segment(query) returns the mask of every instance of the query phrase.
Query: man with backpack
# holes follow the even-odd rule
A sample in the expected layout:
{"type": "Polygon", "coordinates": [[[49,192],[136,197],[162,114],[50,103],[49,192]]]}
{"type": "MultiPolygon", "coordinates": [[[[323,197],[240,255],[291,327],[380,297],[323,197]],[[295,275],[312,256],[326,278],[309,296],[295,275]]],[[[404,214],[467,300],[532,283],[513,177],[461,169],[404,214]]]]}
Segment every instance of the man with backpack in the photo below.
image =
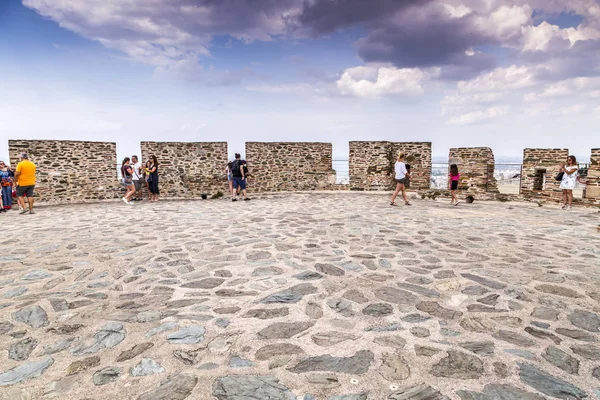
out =
{"type": "Polygon", "coordinates": [[[241,160],[241,155],[238,153],[235,154],[235,159],[232,163],[231,168],[231,172],[233,179],[233,188],[231,193],[232,197],[232,201],[237,201],[236,193],[240,188],[245,201],[251,200],[246,195],[246,179],[248,175],[248,171],[247,164],[245,160],[241,160]]]}

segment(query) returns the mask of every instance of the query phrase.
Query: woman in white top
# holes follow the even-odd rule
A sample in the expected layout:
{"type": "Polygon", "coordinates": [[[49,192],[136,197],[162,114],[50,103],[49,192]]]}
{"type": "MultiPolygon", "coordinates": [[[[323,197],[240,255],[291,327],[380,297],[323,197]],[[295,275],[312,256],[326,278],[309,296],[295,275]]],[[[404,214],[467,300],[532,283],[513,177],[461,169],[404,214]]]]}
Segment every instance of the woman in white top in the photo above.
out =
{"type": "Polygon", "coordinates": [[[560,172],[563,172],[563,176],[560,185],[560,189],[562,189],[563,206],[562,209],[569,210],[571,209],[573,197],[573,190],[575,186],[577,179],[578,165],[577,167],[576,156],[570,155],[567,159],[567,165],[561,164],[560,172]]]}
{"type": "Polygon", "coordinates": [[[402,192],[402,196],[404,200],[406,205],[410,206],[411,204],[407,198],[405,186],[406,182],[406,178],[410,177],[410,174],[407,170],[406,166],[404,162],[405,154],[401,152],[398,156],[397,160],[395,164],[395,178],[397,183],[395,193],[394,191],[391,201],[389,205],[396,206],[395,200],[400,191],[402,192]]]}

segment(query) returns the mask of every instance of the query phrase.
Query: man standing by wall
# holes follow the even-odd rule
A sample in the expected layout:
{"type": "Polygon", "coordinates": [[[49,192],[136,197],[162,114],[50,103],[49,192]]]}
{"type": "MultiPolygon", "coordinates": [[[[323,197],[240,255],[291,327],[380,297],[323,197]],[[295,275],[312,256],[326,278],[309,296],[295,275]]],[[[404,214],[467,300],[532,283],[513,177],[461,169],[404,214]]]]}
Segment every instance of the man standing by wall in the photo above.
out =
{"type": "Polygon", "coordinates": [[[241,189],[242,194],[245,201],[250,200],[246,195],[246,180],[247,170],[246,161],[241,159],[241,155],[238,153],[235,154],[235,159],[232,164],[231,171],[233,178],[232,201],[237,201],[236,194],[238,188],[241,189]]]}
{"type": "Polygon", "coordinates": [[[144,183],[141,164],[138,159],[138,158],[135,154],[131,157],[133,172],[133,182],[135,189],[135,197],[133,200],[137,201],[141,201],[143,196],[142,183],[144,183]]]}
{"type": "Polygon", "coordinates": [[[22,153],[20,157],[20,161],[17,165],[15,175],[17,200],[22,208],[21,214],[29,213],[34,215],[33,207],[34,201],[33,197],[36,178],[36,165],[30,161],[27,153],[22,153]],[[29,209],[28,209],[22,196],[27,196],[29,209]]]}

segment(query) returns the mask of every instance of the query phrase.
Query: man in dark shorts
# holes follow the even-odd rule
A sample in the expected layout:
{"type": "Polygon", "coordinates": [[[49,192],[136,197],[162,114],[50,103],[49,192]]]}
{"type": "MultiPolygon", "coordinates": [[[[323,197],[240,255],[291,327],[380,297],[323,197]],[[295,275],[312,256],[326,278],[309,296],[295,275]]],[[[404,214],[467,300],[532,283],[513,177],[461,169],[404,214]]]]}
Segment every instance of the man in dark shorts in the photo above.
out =
{"type": "Polygon", "coordinates": [[[133,174],[132,179],[134,185],[135,191],[135,195],[136,197],[131,200],[141,201],[143,196],[142,183],[145,183],[143,177],[141,164],[138,159],[137,155],[132,155],[131,162],[133,170],[133,174]]]}
{"type": "Polygon", "coordinates": [[[20,161],[17,165],[15,172],[15,176],[17,200],[22,208],[21,214],[29,213],[34,214],[33,208],[34,200],[33,196],[36,178],[36,165],[30,161],[27,153],[22,153],[20,157],[20,161]],[[29,209],[26,205],[23,196],[27,197],[29,209]]]}
{"type": "Polygon", "coordinates": [[[238,188],[241,189],[242,194],[245,201],[250,200],[246,195],[246,175],[247,169],[245,160],[241,160],[241,155],[238,153],[235,154],[235,159],[232,164],[231,171],[233,179],[232,201],[237,201],[236,194],[238,188]]]}

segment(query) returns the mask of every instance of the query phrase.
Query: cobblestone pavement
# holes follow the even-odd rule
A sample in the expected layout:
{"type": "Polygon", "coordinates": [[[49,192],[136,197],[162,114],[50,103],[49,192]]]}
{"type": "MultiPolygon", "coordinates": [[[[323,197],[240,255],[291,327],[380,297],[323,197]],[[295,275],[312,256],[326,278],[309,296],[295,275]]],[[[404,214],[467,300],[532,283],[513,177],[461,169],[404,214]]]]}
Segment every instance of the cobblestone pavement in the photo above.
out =
{"type": "Polygon", "coordinates": [[[412,207],[390,207],[384,194],[347,193],[278,195],[235,204],[225,200],[142,203],[132,207],[121,203],[42,208],[34,215],[0,215],[4,232],[0,262],[0,396],[4,399],[275,399],[396,400],[477,399],[593,399],[600,395],[600,235],[595,231],[600,215],[597,209],[561,211],[557,207],[498,202],[462,204],[455,208],[444,202],[417,199],[412,207]]]}

